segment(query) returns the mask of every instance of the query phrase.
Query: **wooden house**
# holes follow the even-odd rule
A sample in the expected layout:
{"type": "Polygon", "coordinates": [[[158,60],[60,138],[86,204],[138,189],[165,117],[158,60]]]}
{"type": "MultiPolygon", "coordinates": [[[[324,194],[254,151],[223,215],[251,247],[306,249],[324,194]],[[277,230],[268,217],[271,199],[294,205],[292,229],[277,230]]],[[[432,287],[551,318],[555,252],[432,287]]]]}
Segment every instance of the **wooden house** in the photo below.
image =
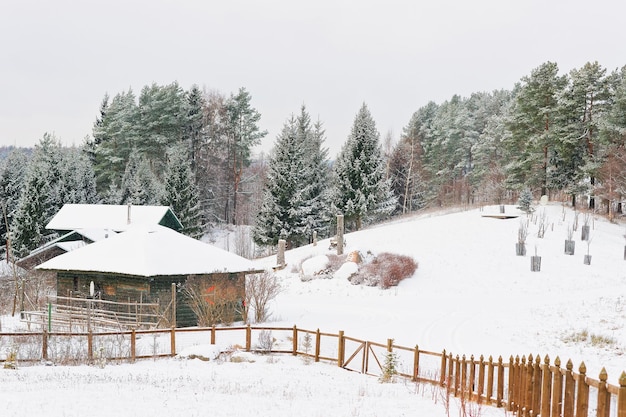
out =
{"type": "Polygon", "coordinates": [[[92,281],[95,292],[94,296],[108,301],[127,302],[158,302],[166,306],[172,299],[172,283],[176,289],[176,325],[180,327],[197,325],[198,321],[182,289],[193,280],[208,303],[227,297],[234,302],[233,309],[242,304],[245,296],[245,275],[251,273],[258,272],[251,261],[211,245],[183,235],[167,227],[143,224],[130,227],[126,231],[56,257],[41,264],[36,269],[56,272],[57,296],[89,296],[92,281]]]}

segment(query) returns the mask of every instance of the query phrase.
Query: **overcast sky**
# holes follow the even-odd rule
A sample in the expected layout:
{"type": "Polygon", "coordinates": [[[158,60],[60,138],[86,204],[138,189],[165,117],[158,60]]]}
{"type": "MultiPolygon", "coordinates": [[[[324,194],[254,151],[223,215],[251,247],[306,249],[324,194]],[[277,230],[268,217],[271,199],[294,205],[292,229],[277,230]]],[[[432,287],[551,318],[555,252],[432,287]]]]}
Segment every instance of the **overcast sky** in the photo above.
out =
{"type": "Polygon", "coordinates": [[[326,144],[333,158],[340,149],[363,102],[368,105],[383,139],[390,130],[396,140],[414,112],[430,101],[441,103],[455,94],[468,97],[472,92],[512,89],[515,83],[546,61],[556,62],[563,74],[595,60],[610,71],[626,65],[626,33],[624,26],[626,3],[620,0],[509,0],[432,0],[428,1],[266,0],[1,0],[0,5],[0,145],[32,146],[47,132],[54,133],[65,145],[80,144],[90,133],[103,97],[132,89],[138,97],[142,87],[154,83],[165,85],[177,81],[186,91],[194,84],[228,94],[243,86],[252,94],[252,104],[261,114],[261,127],[269,132],[261,148],[270,150],[285,120],[304,103],[313,118],[323,121],[327,134],[326,144]]]}

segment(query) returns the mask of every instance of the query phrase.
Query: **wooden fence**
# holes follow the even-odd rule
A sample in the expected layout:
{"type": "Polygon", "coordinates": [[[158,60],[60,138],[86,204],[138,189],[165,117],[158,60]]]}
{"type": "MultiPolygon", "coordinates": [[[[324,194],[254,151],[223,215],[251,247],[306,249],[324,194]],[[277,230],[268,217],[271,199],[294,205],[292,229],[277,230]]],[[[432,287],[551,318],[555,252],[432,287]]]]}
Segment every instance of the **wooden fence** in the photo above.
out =
{"type": "Polygon", "coordinates": [[[105,331],[113,331],[137,329],[154,329],[163,318],[159,311],[159,303],[131,302],[115,302],[97,299],[54,296],[48,296],[47,311],[25,311],[21,313],[25,322],[30,326],[38,326],[47,328],[49,333],[54,329],[72,333],[94,331],[98,332],[105,331]]]}
{"type": "Polygon", "coordinates": [[[379,377],[383,374],[387,355],[393,355],[397,364],[397,376],[419,383],[428,383],[441,387],[443,395],[477,403],[503,408],[517,416],[568,417],[626,417],[626,373],[621,374],[618,385],[609,384],[606,371],[602,370],[597,380],[587,376],[584,362],[575,373],[570,360],[563,369],[558,356],[552,365],[549,359],[531,355],[504,359],[464,357],[444,352],[433,352],[394,344],[392,339],[380,343],[352,338],[340,331],[336,334],[290,327],[273,327],[244,326],[240,327],[181,328],[109,332],[63,333],[46,332],[0,333],[0,358],[9,357],[8,352],[12,350],[19,362],[51,361],[73,363],[101,360],[118,361],[174,356],[183,349],[200,344],[217,344],[218,334],[220,343],[250,352],[279,353],[304,356],[316,361],[330,361],[345,369],[379,377]],[[262,332],[283,333],[283,338],[270,337],[264,340],[280,340],[283,344],[271,342],[270,346],[253,345],[254,335],[261,339],[262,332]]]}

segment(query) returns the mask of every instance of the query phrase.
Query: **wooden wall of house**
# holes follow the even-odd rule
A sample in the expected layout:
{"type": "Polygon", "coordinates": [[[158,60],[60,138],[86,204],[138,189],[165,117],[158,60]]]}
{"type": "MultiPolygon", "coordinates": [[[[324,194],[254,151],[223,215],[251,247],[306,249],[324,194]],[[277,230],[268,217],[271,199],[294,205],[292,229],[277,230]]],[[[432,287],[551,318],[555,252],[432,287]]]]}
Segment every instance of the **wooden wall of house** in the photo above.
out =
{"type": "Polygon", "coordinates": [[[94,281],[95,297],[108,301],[125,302],[158,302],[164,311],[170,303],[172,291],[172,283],[176,284],[177,294],[176,327],[187,327],[197,325],[197,317],[188,304],[182,288],[189,277],[201,282],[202,292],[208,297],[227,297],[240,304],[245,297],[245,273],[222,273],[186,276],[182,275],[147,277],[128,276],[108,273],[61,271],[57,273],[57,295],[62,296],[89,297],[90,283],[94,281]]]}

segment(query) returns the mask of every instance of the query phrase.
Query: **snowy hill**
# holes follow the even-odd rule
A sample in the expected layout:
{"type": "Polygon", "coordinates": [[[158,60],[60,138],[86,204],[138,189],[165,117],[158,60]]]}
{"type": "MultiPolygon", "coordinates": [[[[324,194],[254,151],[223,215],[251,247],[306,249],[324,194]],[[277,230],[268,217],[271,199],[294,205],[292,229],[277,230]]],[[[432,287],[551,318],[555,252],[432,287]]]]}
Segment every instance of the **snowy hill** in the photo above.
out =
{"type": "MultiPolygon", "coordinates": [[[[387,290],[352,285],[345,278],[321,279],[301,283],[299,267],[302,261],[317,255],[331,253],[328,240],[286,252],[287,267],[278,273],[284,288],[273,307],[273,316],[279,325],[289,325],[334,332],[341,330],[353,337],[383,342],[389,337],[402,346],[416,346],[428,350],[497,358],[530,354],[572,360],[577,368],[582,360],[587,366],[588,374],[596,379],[603,365],[607,369],[610,381],[615,383],[626,366],[622,356],[626,350],[626,332],[624,325],[626,302],[626,279],[624,255],[624,227],[597,216],[588,216],[591,232],[590,244],[581,240],[581,229],[585,216],[557,203],[538,207],[531,219],[511,205],[506,207],[506,213],[520,216],[512,219],[500,219],[486,216],[499,214],[499,207],[494,206],[454,213],[423,215],[404,219],[346,235],[346,252],[354,251],[380,253],[384,251],[411,256],[420,264],[414,276],[387,290]],[[528,223],[527,256],[516,256],[515,247],[521,220],[528,223]],[[564,255],[564,243],[569,229],[578,216],[578,229],[574,233],[575,255],[564,255]],[[536,253],[542,257],[541,272],[531,272],[530,257],[536,253]],[[543,238],[536,237],[542,217],[547,231],[543,238]],[[583,259],[588,250],[592,257],[591,265],[584,265],[583,259]]],[[[277,258],[269,257],[256,262],[265,267],[274,266],[277,258]]]]}

